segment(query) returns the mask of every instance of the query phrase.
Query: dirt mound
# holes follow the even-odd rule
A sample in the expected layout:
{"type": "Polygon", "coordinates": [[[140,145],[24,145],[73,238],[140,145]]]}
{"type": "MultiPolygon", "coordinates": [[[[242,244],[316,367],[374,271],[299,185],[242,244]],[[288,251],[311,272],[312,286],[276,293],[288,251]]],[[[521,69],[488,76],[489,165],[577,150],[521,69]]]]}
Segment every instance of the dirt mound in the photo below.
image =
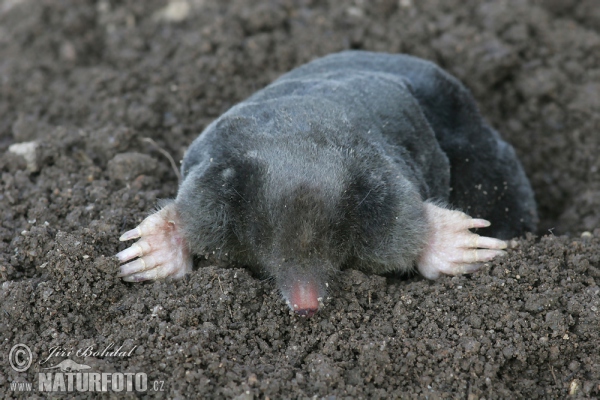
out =
{"type": "Polygon", "coordinates": [[[4,0],[0,2],[0,240],[0,350],[6,362],[0,363],[0,395],[4,398],[20,395],[13,382],[32,382],[37,390],[39,373],[69,357],[97,372],[146,372],[151,393],[162,388],[167,397],[272,397],[332,396],[362,398],[410,396],[482,398],[600,396],[600,286],[600,18],[594,0],[558,1],[361,0],[330,2],[305,0],[233,1],[188,0],[125,2],[4,0]],[[473,92],[485,116],[517,150],[536,192],[541,219],[539,235],[521,239],[519,247],[474,275],[429,282],[417,277],[398,281],[347,270],[340,275],[339,290],[316,317],[302,320],[291,314],[269,281],[258,280],[245,271],[201,260],[201,267],[181,281],[129,285],[116,278],[117,261],[110,257],[125,247],[117,237],[151,212],[158,199],[175,196],[178,180],[168,161],[147,136],[179,160],[197,134],[225,110],[290,69],[319,56],[349,48],[413,54],[436,62],[461,79],[473,92]],[[28,372],[16,372],[7,361],[12,347],[19,342],[28,345],[34,360],[28,372]],[[129,355],[74,354],[79,349],[105,349],[112,344],[129,355]],[[11,144],[37,142],[23,151],[30,159],[7,151],[11,144]]]}

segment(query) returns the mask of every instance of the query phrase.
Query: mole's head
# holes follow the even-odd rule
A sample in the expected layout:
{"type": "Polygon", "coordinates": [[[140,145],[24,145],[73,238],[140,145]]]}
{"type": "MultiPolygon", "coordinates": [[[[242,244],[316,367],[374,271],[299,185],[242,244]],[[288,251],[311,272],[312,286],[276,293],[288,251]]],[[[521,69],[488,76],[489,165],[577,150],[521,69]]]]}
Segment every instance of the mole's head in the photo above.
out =
{"type": "Polygon", "coordinates": [[[262,188],[270,199],[265,201],[269,209],[267,213],[253,215],[251,225],[247,231],[247,239],[257,251],[259,263],[268,276],[273,277],[283,297],[290,308],[300,315],[310,316],[318,310],[327,293],[335,272],[339,270],[351,250],[343,227],[344,219],[343,210],[338,206],[341,200],[339,188],[328,186],[332,183],[305,175],[308,171],[287,177],[288,183],[279,182],[276,186],[262,188]]]}
{"type": "Polygon", "coordinates": [[[284,138],[273,144],[223,151],[205,170],[196,173],[192,170],[184,180],[177,201],[192,251],[198,254],[215,251],[219,254],[226,254],[234,261],[259,268],[263,274],[273,279],[287,304],[299,315],[310,316],[318,310],[339,270],[347,265],[378,273],[399,268],[402,257],[413,257],[418,248],[409,236],[415,230],[409,225],[419,212],[401,185],[407,181],[373,159],[365,164],[365,157],[356,158],[353,150],[330,146],[318,146],[313,143],[286,143],[284,138]]]}
{"type": "Polygon", "coordinates": [[[333,279],[352,251],[347,209],[343,203],[348,201],[348,179],[340,165],[324,154],[314,158],[314,149],[304,149],[297,154],[298,146],[285,146],[278,145],[259,150],[248,150],[240,164],[230,163],[226,187],[233,192],[229,206],[235,238],[239,243],[241,249],[237,253],[250,264],[258,266],[263,274],[273,279],[287,304],[299,315],[311,316],[318,310],[327,293],[333,279]]]}

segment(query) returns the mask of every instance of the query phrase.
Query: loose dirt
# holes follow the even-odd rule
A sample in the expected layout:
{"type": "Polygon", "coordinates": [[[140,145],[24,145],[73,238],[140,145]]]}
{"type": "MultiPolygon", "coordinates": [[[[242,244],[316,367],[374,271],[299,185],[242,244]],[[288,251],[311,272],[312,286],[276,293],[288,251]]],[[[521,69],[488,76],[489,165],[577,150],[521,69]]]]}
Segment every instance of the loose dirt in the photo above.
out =
{"type": "Polygon", "coordinates": [[[0,12],[0,398],[23,396],[10,384],[30,381],[37,391],[25,394],[42,398],[53,394],[38,391],[38,373],[68,358],[91,367],[90,372],[146,372],[149,389],[136,395],[153,397],[282,398],[372,398],[413,397],[470,399],[600,397],[600,14],[595,0],[467,0],[402,0],[348,1],[274,0],[265,2],[194,0],[150,1],[2,0],[0,12]],[[429,282],[417,276],[401,279],[370,276],[351,270],[340,273],[338,290],[314,318],[304,320],[290,313],[270,282],[258,279],[245,270],[200,259],[194,272],[180,281],[127,284],[116,277],[118,262],[111,256],[127,246],[117,240],[120,234],[140,222],[161,198],[175,197],[178,181],[167,158],[145,138],[151,138],[178,161],[197,134],[224,111],[291,68],[343,48],[408,53],[435,61],[462,80],[473,92],[485,116],[516,149],[535,188],[541,219],[539,233],[519,240],[519,247],[475,274],[429,282]],[[13,370],[8,361],[11,348],[20,342],[30,347],[34,363],[25,373],[13,370]],[[7,150],[13,143],[38,142],[30,161],[7,150]],[[129,354],[76,356],[76,350],[90,348],[100,351],[113,344],[129,354]],[[53,353],[57,346],[70,354],[53,353]]]}

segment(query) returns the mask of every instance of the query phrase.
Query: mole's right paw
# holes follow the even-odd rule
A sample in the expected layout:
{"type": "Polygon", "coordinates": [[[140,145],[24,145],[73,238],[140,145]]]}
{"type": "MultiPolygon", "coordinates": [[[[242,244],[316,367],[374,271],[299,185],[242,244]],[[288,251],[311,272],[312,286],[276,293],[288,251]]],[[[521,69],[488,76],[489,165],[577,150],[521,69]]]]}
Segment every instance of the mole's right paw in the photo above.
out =
{"type": "Polygon", "coordinates": [[[175,208],[175,203],[171,203],[159,211],[149,216],[137,227],[123,234],[118,240],[125,241],[141,238],[128,248],[120,252],[116,256],[121,263],[134,260],[121,266],[119,275],[124,281],[135,282],[160,279],[167,277],[178,278],[182,277],[192,268],[192,261],[187,243],[183,235],[180,221],[175,208]]]}
{"type": "Polygon", "coordinates": [[[429,279],[437,279],[441,274],[452,275],[458,275],[472,273],[478,270],[482,264],[495,258],[506,254],[504,250],[508,245],[506,241],[482,236],[472,233],[469,229],[486,227],[490,225],[489,221],[481,219],[475,219],[460,211],[446,209],[429,203],[425,203],[425,208],[430,230],[428,236],[426,245],[417,264],[422,275],[429,279]]]}

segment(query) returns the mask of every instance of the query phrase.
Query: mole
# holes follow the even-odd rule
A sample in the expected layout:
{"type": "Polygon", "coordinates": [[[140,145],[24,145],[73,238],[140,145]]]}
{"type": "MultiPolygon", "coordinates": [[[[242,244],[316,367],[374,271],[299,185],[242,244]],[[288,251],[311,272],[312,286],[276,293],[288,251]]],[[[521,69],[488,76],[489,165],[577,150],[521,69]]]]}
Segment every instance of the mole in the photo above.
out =
{"type": "Polygon", "coordinates": [[[273,279],[285,302],[299,316],[311,316],[321,308],[339,271],[348,267],[375,274],[402,273],[417,269],[425,278],[473,273],[495,257],[504,255],[510,239],[535,230],[538,221],[533,190],[514,151],[482,117],[472,96],[462,83],[433,63],[412,56],[361,51],[346,51],[322,57],[292,70],[232,108],[210,124],[191,144],[181,164],[182,179],[176,198],[119,238],[123,241],[140,239],[116,255],[121,264],[119,276],[129,282],[182,277],[192,269],[192,256],[212,253],[249,267],[273,279]]]}

